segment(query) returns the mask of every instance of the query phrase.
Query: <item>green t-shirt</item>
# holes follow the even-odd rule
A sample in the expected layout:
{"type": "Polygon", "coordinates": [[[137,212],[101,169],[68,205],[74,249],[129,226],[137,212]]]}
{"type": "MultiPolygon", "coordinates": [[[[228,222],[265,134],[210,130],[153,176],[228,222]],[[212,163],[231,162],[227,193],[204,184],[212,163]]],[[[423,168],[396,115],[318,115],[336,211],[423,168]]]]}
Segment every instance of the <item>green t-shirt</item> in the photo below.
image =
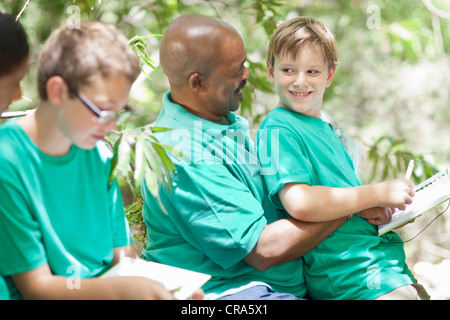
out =
{"type": "Polygon", "coordinates": [[[0,276],[0,300],[8,300],[10,299],[10,295],[8,287],[3,277],[0,276]]]}
{"type": "Polygon", "coordinates": [[[48,263],[53,274],[69,277],[68,284],[75,288],[79,279],[97,276],[109,268],[113,258],[113,248],[127,245],[132,242],[117,181],[109,186],[111,152],[103,142],[98,142],[95,148],[86,151],[73,145],[67,156],[53,157],[41,152],[14,120],[10,120],[0,127],[0,195],[0,275],[4,276],[11,293],[11,298],[16,299],[22,298],[9,276],[28,271],[48,263]]]}
{"type": "MultiPolygon", "coordinates": [[[[304,270],[308,291],[314,299],[373,299],[398,287],[412,283],[412,277],[405,262],[405,255],[401,241],[397,234],[391,232],[379,238],[376,227],[360,217],[355,216],[303,257],[305,263],[304,270]]],[[[278,208],[283,208],[277,193],[287,183],[305,183],[309,185],[320,185],[332,187],[353,187],[361,185],[360,179],[355,172],[352,162],[344,147],[330,126],[321,119],[307,116],[279,106],[273,110],[263,122],[259,129],[256,142],[258,153],[271,200],[278,208]]],[[[327,199],[318,199],[319,202],[327,199]]]]}
{"type": "Polygon", "coordinates": [[[162,143],[173,146],[184,153],[184,160],[172,158],[176,165],[177,174],[174,178],[173,189],[170,194],[163,186],[160,190],[160,198],[167,214],[160,207],[157,199],[150,194],[144,183],[142,190],[144,201],[143,215],[147,226],[148,236],[147,249],[143,251],[142,258],[212,275],[212,279],[204,285],[203,290],[207,293],[219,294],[229,289],[237,288],[258,281],[269,285],[277,291],[291,293],[302,298],[306,292],[302,270],[302,259],[273,267],[264,272],[257,271],[242,261],[255,246],[263,229],[267,224],[284,217],[283,213],[272,206],[267,197],[267,192],[249,133],[248,122],[239,115],[230,114],[231,125],[221,125],[210,122],[188,113],[181,106],[170,102],[170,91],[164,97],[162,110],[156,122],[156,126],[176,129],[157,135],[158,140],[162,143]]]}

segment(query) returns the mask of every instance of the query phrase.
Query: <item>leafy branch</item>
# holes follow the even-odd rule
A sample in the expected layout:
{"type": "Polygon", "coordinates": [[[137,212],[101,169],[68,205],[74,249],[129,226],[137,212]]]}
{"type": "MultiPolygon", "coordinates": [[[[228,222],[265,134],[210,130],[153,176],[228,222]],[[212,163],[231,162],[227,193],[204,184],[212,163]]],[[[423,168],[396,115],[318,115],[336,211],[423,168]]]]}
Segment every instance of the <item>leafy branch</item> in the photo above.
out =
{"type": "Polygon", "coordinates": [[[144,40],[145,39],[151,37],[160,37],[163,35],[159,34],[154,34],[150,35],[144,36],[139,36],[137,35],[130,39],[129,42],[131,46],[135,52],[139,60],[141,66],[141,70],[150,80],[150,78],[146,72],[144,66],[148,66],[153,69],[157,69],[157,64],[150,57],[146,51],[147,45],[144,40]]]}
{"type": "Polygon", "coordinates": [[[368,155],[368,157],[372,164],[371,175],[370,173],[369,182],[376,181],[374,180],[381,181],[391,178],[400,177],[405,173],[410,160],[415,160],[415,169],[412,176],[412,180],[416,183],[421,182],[439,171],[436,167],[429,162],[424,155],[414,154],[406,150],[405,139],[395,139],[389,136],[382,136],[371,146],[368,155]]]}
{"type": "Polygon", "coordinates": [[[135,196],[140,194],[140,186],[145,177],[145,185],[154,197],[158,197],[159,192],[159,188],[161,184],[170,192],[172,189],[172,175],[175,171],[175,167],[166,152],[167,151],[178,157],[182,154],[171,146],[160,144],[158,140],[155,138],[154,133],[173,130],[168,128],[154,127],[149,125],[135,129],[127,129],[121,132],[115,132],[118,137],[114,143],[109,136],[108,141],[113,148],[113,155],[110,182],[115,178],[122,179],[128,183],[135,196]]]}
{"type": "Polygon", "coordinates": [[[113,151],[112,165],[109,179],[111,184],[114,178],[126,182],[133,194],[134,198],[133,202],[125,207],[125,212],[131,227],[137,228],[133,236],[142,246],[145,246],[146,230],[142,214],[143,201],[141,191],[141,185],[145,178],[145,186],[149,191],[157,200],[162,210],[166,212],[159,196],[159,189],[162,184],[170,193],[172,190],[172,175],[175,174],[175,167],[166,152],[167,151],[179,158],[182,154],[172,147],[167,145],[160,144],[153,133],[168,131],[173,129],[157,127],[152,127],[149,125],[135,129],[126,129],[120,132],[114,132],[113,135],[118,135],[117,139],[113,141],[112,137],[108,136],[107,141],[113,151]]]}

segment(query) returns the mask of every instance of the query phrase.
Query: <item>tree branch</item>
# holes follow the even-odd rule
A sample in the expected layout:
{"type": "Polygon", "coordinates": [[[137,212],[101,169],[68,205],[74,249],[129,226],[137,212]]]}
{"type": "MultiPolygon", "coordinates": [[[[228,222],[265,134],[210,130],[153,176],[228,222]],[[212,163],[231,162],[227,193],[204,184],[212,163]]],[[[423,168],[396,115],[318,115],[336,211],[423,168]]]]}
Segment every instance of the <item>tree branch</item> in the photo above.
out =
{"type": "Polygon", "coordinates": [[[29,4],[31,0],[27,0],[27,1],[24,6],[21,10],[17,16],[15,21],[17,22],[20,17],[29,4]]]}

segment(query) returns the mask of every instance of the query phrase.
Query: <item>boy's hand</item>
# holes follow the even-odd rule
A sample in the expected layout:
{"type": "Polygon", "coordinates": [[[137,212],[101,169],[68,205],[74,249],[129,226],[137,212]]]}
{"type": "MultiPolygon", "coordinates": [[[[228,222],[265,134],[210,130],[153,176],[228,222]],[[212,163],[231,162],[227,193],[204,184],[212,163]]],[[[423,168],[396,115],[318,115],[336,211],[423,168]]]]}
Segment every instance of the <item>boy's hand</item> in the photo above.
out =
{"type": "Polygon", "coordinates": [[[35,269],[19,274],[13,275],[12,278],[20,292],[25,299],[54,300],[67,300],[71,299],[94,300],[98,299],[107,300],[172,300],[176,298],[160,283],[143,277],[135,277],[119,276],[106,278],[96,277],[85,279],[81,279],[78,285],[74,288],[68,286],[70,278],[55,275],[52,273],[48,264],[44,265],[35,269]]]}
{"type": "Polygon", "coordinates": [[[371,208],[364,210],[357,214],[359,216],[363,218],[373,225],[381,225],[386,223],[390,221],[395,210],[395,209],[391,208],[379,207],[373,207],[375,208],[371,208]]]}
{"type": "Polygon", "coordinates": [[[189,300],[204,300],[204,295],[205,295],[203,290],[202,289],[198,289],[191,295],[193,296],[189,297],[189,300]]]}
{"type": "Polygon", "coordinates": [[[113,281],[118,285],[114,288],[118,291],[120,296],[119,299],[122,300],[173,300],[175,299],[171,292],[167,291],[161,283],[142,277],[110,277],[102,280],[108,280],[113,281]]]}
{"type": "Polygon", "coordinates": [[[403,211],[406,207],[406,205],[412,203],[415,193],[414,188],[414,184],[408,180],[402,179],[397,179],[393,180],[390,180],[379,183],[376,185],[378,189],[377,193],[379,198],[379,206],[383,207],[397,208],[403,211]]]}

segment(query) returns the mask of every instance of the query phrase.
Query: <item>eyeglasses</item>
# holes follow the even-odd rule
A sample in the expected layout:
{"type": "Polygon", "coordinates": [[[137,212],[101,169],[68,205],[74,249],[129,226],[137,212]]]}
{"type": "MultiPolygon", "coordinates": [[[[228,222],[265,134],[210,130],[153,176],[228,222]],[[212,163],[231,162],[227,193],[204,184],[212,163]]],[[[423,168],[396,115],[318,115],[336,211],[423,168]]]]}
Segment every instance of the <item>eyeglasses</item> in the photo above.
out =
{"type": "Polygon", "coordinates": [[[103,110],[98,107],[84,95],[75,91],[75,90],[69,88],[86,107],[97,117],[97,122],[100,124],[105,124],[110,122],[116,120],[119,125],[124,122],[132,115],[133,111],[127,104],[120,113],[116,113],[112,111],[108,110],[103,110]]]}

